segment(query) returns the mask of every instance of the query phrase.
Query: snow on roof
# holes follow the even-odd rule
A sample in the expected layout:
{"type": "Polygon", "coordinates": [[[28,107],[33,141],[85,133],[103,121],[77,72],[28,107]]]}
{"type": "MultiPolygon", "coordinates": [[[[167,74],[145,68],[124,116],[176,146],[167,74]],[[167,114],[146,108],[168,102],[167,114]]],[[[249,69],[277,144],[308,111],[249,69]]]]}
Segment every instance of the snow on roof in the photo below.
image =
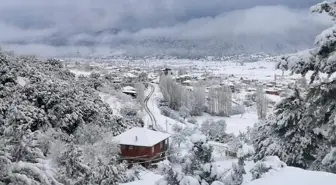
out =
{"type": "Polygon", "coordinates": [[[170,134],[159,132],[144,128],[136,127],[134,127],[119,135],[114,138],[118,143],[123,145],[142,146],[151,147],[160,142],[170,137],[170,134]]]}
{"type": "Polygon", "coordinates": [[[189,80],[185,80],[185,81],[182,82],[184,83],[191,83],[193,81],[189,80]]]}
{"type": "Polygon", "coordinates": [[[131,73],[127,73],[123,75],[125,76],[123,77],[135,78],[139,77],[131,73]]]}
{"type": "Polygon", "coordinates": [[[125,91],[135,91],[137,90],[133,87],[129,86],[126,86],[122,88],[124,92],[125,91]]]}
{"type": "Polygon", "coordinates": [[[172,69],[169,68],[164,68],[160,69],[163,71],[167,70],[168,71],[172,69]]]}
{"type": "Polygon", "coordinates": [[[230,81],[223,81],[219,84],[223,85],[234,86],[234,83],[230,81]]]}

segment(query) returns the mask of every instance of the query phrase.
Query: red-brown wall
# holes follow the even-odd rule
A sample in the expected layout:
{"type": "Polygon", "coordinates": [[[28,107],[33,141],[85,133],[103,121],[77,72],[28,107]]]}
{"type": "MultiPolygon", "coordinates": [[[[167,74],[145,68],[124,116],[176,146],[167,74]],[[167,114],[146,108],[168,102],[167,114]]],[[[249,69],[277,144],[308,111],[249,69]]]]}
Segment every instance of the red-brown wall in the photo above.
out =
{"type": "Polygon", "coordinates": [[[121,151],[121,155],[125,157],[135,157],[146,158],[150,158],[164,151],[168,146],[168,138],[167,140],[167,144],[165,145],[163,140],[155,145],[154,146],[154,151],[152,154],[152,147],[135,146],[125,145],[121,145],[120,149],[121,151]],[[160,148],[160,143],[162,143],[162,148],[160,148]],[[132,149],[129,148],[132,147],[132,149]]]}

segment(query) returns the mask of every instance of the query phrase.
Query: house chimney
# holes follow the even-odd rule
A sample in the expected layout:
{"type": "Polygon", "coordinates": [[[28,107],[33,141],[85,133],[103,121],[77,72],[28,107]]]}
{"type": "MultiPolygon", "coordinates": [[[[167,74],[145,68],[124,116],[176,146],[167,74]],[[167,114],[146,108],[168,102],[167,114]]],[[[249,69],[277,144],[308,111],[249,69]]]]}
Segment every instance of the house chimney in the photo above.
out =
{"type": "Polygon", "coordinates": [[[136,135],[135,137],[135,141],[138,141],[138,137],[136,135]]]}

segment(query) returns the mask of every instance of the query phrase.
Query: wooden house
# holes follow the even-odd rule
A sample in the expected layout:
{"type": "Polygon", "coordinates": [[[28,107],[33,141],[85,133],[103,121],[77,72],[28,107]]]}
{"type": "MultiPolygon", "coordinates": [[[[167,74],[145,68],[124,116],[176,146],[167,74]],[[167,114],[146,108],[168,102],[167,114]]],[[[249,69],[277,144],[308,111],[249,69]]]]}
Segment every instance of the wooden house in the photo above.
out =
{"type": "Polygon", "coordinates": [[[133,127],[133,128],[115,137],[115,141],[120,145],[121,155],[121,159],[130,162],[128,163],[140,162],[146,166],[158,161],[161,161],[165,159],[167,150],[169,145],[169,139],[170,135],[168,134],[144,128],[137,127],[133,127]]]}

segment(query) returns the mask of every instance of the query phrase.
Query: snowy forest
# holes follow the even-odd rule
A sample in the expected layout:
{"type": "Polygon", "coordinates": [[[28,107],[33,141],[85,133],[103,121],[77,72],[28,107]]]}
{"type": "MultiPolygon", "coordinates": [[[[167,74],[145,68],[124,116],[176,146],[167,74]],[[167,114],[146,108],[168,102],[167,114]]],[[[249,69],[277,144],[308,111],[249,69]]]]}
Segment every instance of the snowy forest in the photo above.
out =
{"type": "MultiPolygon", "coordinates": [[[[91,73],[90,75],[77,75],[70,71],[66,62],[56,59],[42,59],[35,56],[16,54],[0,49],[0,185],[136,185],[148,183],[141,177],[142,172],[157,175],[150,177],[151,185],[270,185],[277,182],[262,180],[281,171],[296,175],[306,173],[302,178],[308,178],[310,172],[320,174],[321,183],[336,183],[336,126],[336,25],[323,31],[316,37],[313,48],[296,53],[276,57],[276,69],[301,76],[299,85],[288,86],[288,91],[271,109],[264,88],[258,85],[253,98],[255,104],[257,123],[236,135],[228,132],[229,124],[225,119],[234,116],[243,117],[246,108],[235,102],[236,95],[229,85],[206,89],[198,82],[190,91],[170,76],[160,75],[157,86],[162,96],[159,100],[159,105],[151,118],[153,128],[160,120],[164,126],[157,126],[156,131],[166,132],[171,135],[166,159],[147,169],[140,163],[131,164],[121,158],[121,147],[112,139],[133,127],[144,127],[150,123],[141,117],[152,105],[147,92],[150,83],[146,74],[141,72],[141,77],[129,81],[121,80],[124,84],[132,84],[137,95],[136,99],[121,93],[121,87],[115,83],[117,77],[110,74],[91,73]],[[116,111],[117,102],[108,103],[100,96],[104,93],[115,96],[118,101],[122,101],[120,110],[116,111]],[[215,158],[218,154],[231,157],[225,164],[228,168],[221,167],[215,158]],[[164,116],[174,121],[173,124],[162,121],[160,117],[164,116]],[[197,119],[207,114],[206,119],[197,119]],[[220,145],[225,151],[215,148],[220,145]],[[126,102],[136,103],[131,105],[126,102]]],[[[323,2],[311,7],[312,13],[326,14],[334,21],[336,17],[336,2],[323,2]]],[[[282,178],[277,183],[287,184],[282,178]]]]}

